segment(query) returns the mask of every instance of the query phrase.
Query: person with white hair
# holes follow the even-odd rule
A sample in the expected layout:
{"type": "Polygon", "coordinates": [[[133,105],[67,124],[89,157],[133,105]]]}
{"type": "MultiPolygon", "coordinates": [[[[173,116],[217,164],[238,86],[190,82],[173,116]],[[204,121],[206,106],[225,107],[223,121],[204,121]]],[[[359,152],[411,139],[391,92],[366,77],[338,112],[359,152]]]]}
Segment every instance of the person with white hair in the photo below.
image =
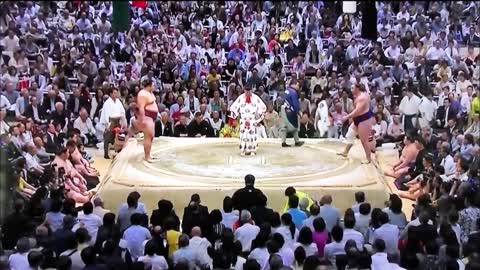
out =
{"type": "Polygon", "coordinates": [[[252,242],[256,237],[260,231],[259,227],[250,223],[251,221],[251,213],[247,210],[242,210],[240,216],[240,221],[241,225],[234,233],[235,240],[239,240],[242,245],[242,252],[250,252],[252,244],[252,242]]]}
{"type": "Polygon", "coordinates": [[[39,160],[37,156],[37,151],[38,151],[33,141],[28,141],[25,145],[24,147],[26,148],[27,152],[25,155],[26,165],[28,171],[36,175],[42,175],[44,172],[45,168],[41,165],[40,166],[39,160]]]}
{"type": "Polygon", "coordinates": [[[210,246],[211,248],[211,243],[204,237],[202,237],[202,231],[200,227],[196,226],[192,228],[190,235],[191,237],[189,241],[189,246],[191,249],[196,251],[197,255],[197,260],[199,265],[209,265],[211,268],[213,262],[209,255],[208,256],[207,250],[210,246]]]}

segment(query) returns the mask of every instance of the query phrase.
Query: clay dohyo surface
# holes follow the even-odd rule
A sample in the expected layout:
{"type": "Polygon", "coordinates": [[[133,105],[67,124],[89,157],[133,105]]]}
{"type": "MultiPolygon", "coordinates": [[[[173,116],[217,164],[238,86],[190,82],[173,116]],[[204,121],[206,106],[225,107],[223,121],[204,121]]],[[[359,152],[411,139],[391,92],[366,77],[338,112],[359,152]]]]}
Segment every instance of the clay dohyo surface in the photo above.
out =
{"type": "Polygon", "coordinates": [[[362,190],[377,198],[380,204],[386,199],[389,191],[380,170],[374,164],[364,165],[359,163],[363,155],[363,150],[357,142],[348,158],[339,157],[336,152],[342,150],[344,146],[339,140],[317,139],[305,139],[305,146],[282,148],[279,141],[275,139],[264,139],[260,141],[256,156],[241,156],[238,147],[238,139],[202,138],[170,138],[162,137],[154,141],[152,152],[158,158],[158,162],[148,163],[143,161],[143,146],[140,140],[130,139],[125,147],[113,161],[98,190],[98,194],[114,209],[124,200],[129,192],[136,190],[142,194],[142,199],[152,209],[156,208],[156,202],[161,198],[167,198],[182,205],[187,204],[189,195],[196,193],[203,194],[202,201],[211,201],[213,207],[220,207],[224,196],[233,194],[236,189],[243,187],[243,179],[246,174],[255,174],[257,187],[268,189],[265,193],[270,193],[273,198],[269,197],[269,203],[284,199],[284,189],[290,185],[309,192],[316,197],[326,193],[337,193],[348,197],[347,202],[352,201],[354,192],[362,190]]]}

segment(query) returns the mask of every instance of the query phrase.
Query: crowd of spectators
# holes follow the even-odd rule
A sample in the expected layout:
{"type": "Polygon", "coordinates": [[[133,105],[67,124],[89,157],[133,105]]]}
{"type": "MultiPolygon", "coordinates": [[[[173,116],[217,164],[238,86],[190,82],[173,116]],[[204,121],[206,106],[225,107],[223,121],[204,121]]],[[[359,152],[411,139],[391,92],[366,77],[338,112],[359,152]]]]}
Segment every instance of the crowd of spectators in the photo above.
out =
{"type": "Polygon", "coordinates": [[[201,203],[199,194],[193,194],[184,209],[181,221],[171,201],[164,199],[158,200],[158,208],[148,211],[138,192],[131,192],[115,213],[103,207],[103,201],[98,197],[77,207],[74,201],[64,197],[61,191],[53,189],[48,196],[45,188],[39,188],[32,197],[32,204],[27,204],[22,200],[16,200],[13,213],[7,216],[2,226],[2,252],[0,258],[0,269],[27,270],[51,269],[68,270],[95,269],[116,270],[139,269],[175,270],[216,269],[257,270],[370,269],[374,270],[393,269],[438,270],[479,269],[480,263],[480,193],[470,190],[459,196],[446,196],[438,202],[433,202],[427,193],[417,198],[412,216],[408,218],[402,210],[402,199],[397,195],[391,194],[385,208],[374,208],[361,190],[355,193],[355,203],[343,213],[336,208],[332,197],[326,194],[317,201],[306,193],[291,187],[285,190],[286,201],[284,210],[277,212],[268,207],[268,200],[261,190],[255,187],[255,177],[248,174],[245,178],[245,187],[224,198],[222,209],[211,209],[201,203]]]}
{"type": "MultiPolygon", "coordinates": [[[[480,144],[480,3],[473,1],[432,2],[376,2],[378,40],[362,39],[362,13],[343,14],[341,2],[205,1],[148,1],[145,9],[132,2],[129,9],[130,29],[122,32],[114,31],[114,5],[109,1],[5,1],[0,4],[0,163],[7,168],[8,206],[16,211],[6,219],[4,229],[14,227],[18,234],[2,232],[4,249],[16,249],[10,260],[21,264],[10,269],[40,269],[72,263],[74,269],[100,269],[95,265],[101,261],[112,269],[139,267],[137,261],[143,261],[145,269],[188,268],[209,266],[214,268],[259,269],[290,267],[317,268],[329,263],[341,267],[382,269],[387,260],[408,269],[462,269],[468,260],[470,269],[478,269],[478,240],[480,144]],[[135,194],[118,211],[118,218],[101,210],[101,201],[90,202],[100,178],[85,147],[103,147],[105,158],[110,158],[110,144],[118,146],[135,115],[135,97],[145,80],[153,81],[160,114],[155,124],[155,136],[196,137],[238,137],[237,121],[228,117],[229,107],[246,87],[251,87],[267,105],[268,110],[258,131],[262,137],[279,137],[280,120],[279,113],[287,86],[298,81],[301,111],[299,136],[305,138],[342,138],[348,124],[340,120],[355,108],[350,89],[359,82],[369,92],[376,121],[371,134],[378,146],[392,142],[400,147],[400,161],[384,173],[395,178],[400,197],[416,200],[415,216],[410,223],[402,217],[398,197],[392,195],[389,208],[381,210],[360,202],[332,221],[331,197],[315,203],[292,197],[282,215],[265,210],[266,197],[253,209],[246,207],[234,217],[217,210],[208,213],[195,195],[180,230],[178,217],[171,213],[173,207],[164,200],[154,214],[162,221],[148,222],[144,211],[135,194]],[[322,119],[320,101],[328,105],[329,119],[322,119]],[[186,265],[178,260],[190,256],[196,257],[186,265]],[[349,232],[356,245],[344,240],[349,232]],[[342,253],[349,255],[337,260],[334,255],[342,253]],[[187,226],[190,217],[197,226],[187,226]],[[310,226],[301,225],[306,216],[310,226]],[[364,238],[353,236],[356,229],[364,238]],[[327,132],[321,132],[326,121],[327,132]],[[322,240],[329,248],[322,248],[322,240]]],[[[229,212],[228,199],[224,211],[229,212]]]]}

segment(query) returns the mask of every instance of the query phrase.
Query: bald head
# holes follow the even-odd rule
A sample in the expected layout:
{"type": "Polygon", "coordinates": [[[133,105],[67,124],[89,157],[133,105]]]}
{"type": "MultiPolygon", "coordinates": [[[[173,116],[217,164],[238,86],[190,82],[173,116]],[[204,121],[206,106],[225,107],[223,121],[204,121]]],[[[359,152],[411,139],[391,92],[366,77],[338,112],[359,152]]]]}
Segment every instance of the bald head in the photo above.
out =
{"type": "Polygon", "coordinates": [[[162,230],[161,226],[158,225],[154,227],[153,230],[154,234],[158,234],[157,235],[161,233],[162,231],[162,230]]]}
{"type": "Polygon", "coordinates": [[[55,102],[55,107],[57,111],[62,111],[64,108],[64,106],[62,102],[57,102],[56,104],[55,102]]]}
{"type": "Polygon", "coordinates": [[[202,234],[201,229],[200,227],[196,226],[192,228],[191,233],[191,237],[201,237],[202,234]]]}

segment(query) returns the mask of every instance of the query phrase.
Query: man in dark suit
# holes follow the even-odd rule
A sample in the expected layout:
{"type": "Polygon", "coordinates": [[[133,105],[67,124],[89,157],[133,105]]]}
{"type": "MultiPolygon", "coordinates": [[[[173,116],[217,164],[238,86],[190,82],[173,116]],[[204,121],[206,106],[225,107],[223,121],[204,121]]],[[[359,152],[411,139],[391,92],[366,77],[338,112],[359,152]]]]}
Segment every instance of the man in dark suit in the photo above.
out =
{"type": "Polygon", "coordinates": [[[35,123],[40,124],[45,119],[45,115],[41,108],[38,104],[38,101],[36,97],[32,96],[30,99],[30,103],[27,107],[24,114],[27,118],[31,118],[33,119],[35,123]]]}
{"type": "Polygon", "coordinates": [[[417,233],[415,234],[418,240],[422,241],[422,243],[427,243],[431,241],[435,241],[435,240],[437,236],[437,231],[435,226],[433,225],[428,224],[428,223],[430,219],[429,213],[425,211],[420,213],[419,218],[420,225],[416,226],[412,226],[411,230],[412,230],[417,233]]]}
{"type": "Polygon", "coordinates": [[[267,198],[265,197],[261,197],[260,200],[260,205],[252,207],[250,210],[252,217],[252,218],[255,222],[255,224],[260,225],[266,222],[270,222],[271,221],[274,214],[273,210],[269,208],[267,208],[267,198]]]}
{"type": "Polygon", "coordinates": [[[151,215],[150,218],[150,224],[153,226],[160,226],[163,228],[165,227],[165,223],[168,218],[172,219],[174,223],[174,229],[178,231],[180,230],[180,221],[178,217],[173,208],[173,205],[171,201],[163,199],[162,199],[158,201],[157,206],[158,204],[158,209],[153,210],[151,215]]]}
{"type": "Polygon", "coordinates": [[[179,121],[180,122],[177,122],[174,128],[174,137],[188,137],[187,122],[187,118],[183,115],[181,115],[179,121]]]}
{"type": "Polygon", "coordinates": [[[191,137],[203,137],[201,136],[210,137],[214,137],[214,131],[210,123],[203,118],[203,114],[199,111],[195,112],[195,117],[187,127],[188,136],[191,137]]]}
{"type": "Polygon", "coordinates": [[[55,110],[55,104],[59,102],[63,102],[61,97],[52,89],[51,88],[48,92],[48,96],[42,100],[44,101],[43,102],[41,106],[43,111],[47,113],[52,112],[55,110]]]}
{"type": "Polygon", "coordinates": [[[476,46],[480,45],[480,36],[475,33],[475,27],[471,26],[469,30],[469,33],[465,35],[464,40],[464,42],[468,45],[476,46]]]}
{"type": "Polygon", "coordinates": [[[417,67],[415,71],[415,78],[419,81],[419,85],[418,89],[422,89],[419,91],[423,94],[427,94],[431,92],[429,82],[429,78],[432,68],[432,66],[427,64],[424,57],[420,58],[420,63],[417,67]]]}
{"type": "Polygon", "coordinates": [[[462,131],[457,122],[457,120],[456,118],[452,118],[451,120],[450,118],[447,124],[447,129],[446,129],[448,136],[450,142],[454,136],[458,136],[457,135],[462,133],[462,131]]]}
{"type": "Polygon", "coordinates": [[[57,133],[55,127],[55,123],[51,122],[48,125],[46,135],[44,139],[45,145],[45,150],[47,153],[56,154],[56,153],[60,146],[60,141],[57,133]]]}
{"type": "Polygon", "coordinates": [[[428,127],[423,127],[421,131],[421,135],[424,139],[426,143],[426,148],[427,152],[433,153],[437,153],[437,143],[439,139],[438,138],[436,135],[432,134],[433,132],[432,128],[428,127]]]}
{"type": "Polygon", "coordinates": [[[254,175],[249,174],[245,176],[245,187],[238,190],[232,196],[234,210],[235,209],[240,211],[246,209],[250,209],[256,206],[262,206],[266,200],[266,197],[261,190],[254,187],[255,179],[254,175]]]}
{"type": "Polygon", "coordinates": [[[57,102],[55,105],[55,110],[49,113],[49,120],[54,122],[58,124],[60,124],[60,129],[62,130],[64,129],[66,125],[68,125],[70,118],[69,120],[68,114],[65,109],[64,106],[64,104],[60,102],[57,102]]]}
{"type": "MultiPolygon", "coordinates": [[[[472,159],[469,172],[471,176],[479,176],[480,164],[480,147],[478,146],[474,146],[472,150],[472,159]]],[[[478,227],[479,228],[480,230],[480,227],[478,227]]]]}
{"type": "Polygon", "coordinates": [[[200,227],[202,231],[208,231],[209,221],[209,216],[208,207],[201,205],[200,195],[196,194],[192,194],[189,205],[184,208],[184,214],[182,220],[182,225],[181,225],[183,233],[190,234],[191,229],[196,226],[200,227]]]}
{"type": "Polygon", "coordinates": [[[314,138],[315,134],[315,128],[312,122],[310,121],[307,113],[304,113],[301,118],[300,123],[299,133],[298,133],[300,138],[314,138]]]}
{"type": "Polygon", "coordinates": [[[155,137],[164,136],[172,137],[173,135],[173,130],[172,123],[168,120],[169,116],[170,115],[166,112],[162,112],[160,115],[160,119],[156,120],[155,123],[155,137]]]}
{"type": "Polygon", "coordinates": [[[446,97],[443,102],[443,106],[440,106],[437,111],[436,116],[436,124],[437,128],[443,129],[448,127],[448,120],[456,118],[456,113],[450,106],[450,100],[446,97]]]}
{"type": "Polygon", "coordinates": [[[75,117],[77,117],[81,108],[83,107],[87,109],[88,112],[89,110],[90,104],[86,98],[80,95],[81,94],[80,89],[76,88],[73,91],[73,93],[69,98],[67,102],[67,110],[75,117]]]}

